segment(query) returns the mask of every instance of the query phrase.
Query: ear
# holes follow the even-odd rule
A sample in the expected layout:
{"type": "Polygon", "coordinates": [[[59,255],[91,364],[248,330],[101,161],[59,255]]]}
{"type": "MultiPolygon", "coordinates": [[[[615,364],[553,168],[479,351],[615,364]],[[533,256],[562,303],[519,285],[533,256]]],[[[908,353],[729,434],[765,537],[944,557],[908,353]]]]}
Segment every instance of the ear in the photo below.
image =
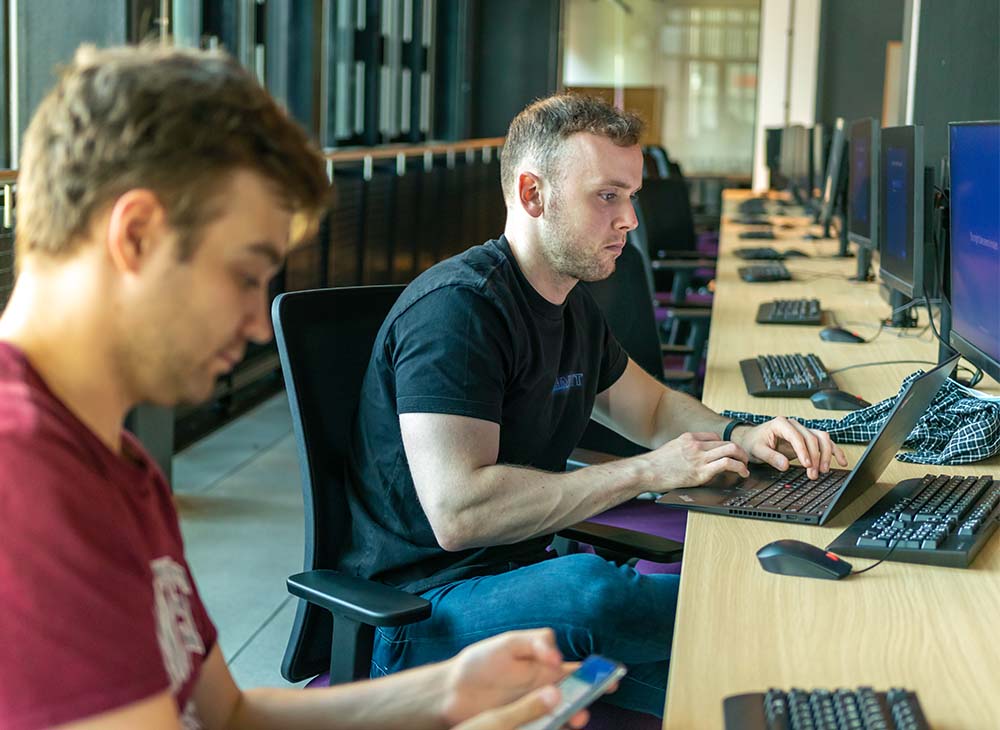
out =
{"type": "Polygon", "coordinates": [[[541,193],[543,182],[536,174],[525,171],[519,174],[517,181],[517,195],[519,204],[526,213],[534,218],[540,217],[544,210],[544,206],[541,193]]]}
{"type": "Polygon", "coordinates": [[[154,192],[147,189],[132,189],[121,195],[112,205],[108,219],[106,243],[109,254],[116,268],[121,271],[138,272],[168,231],[165,209],[154,192]]]}

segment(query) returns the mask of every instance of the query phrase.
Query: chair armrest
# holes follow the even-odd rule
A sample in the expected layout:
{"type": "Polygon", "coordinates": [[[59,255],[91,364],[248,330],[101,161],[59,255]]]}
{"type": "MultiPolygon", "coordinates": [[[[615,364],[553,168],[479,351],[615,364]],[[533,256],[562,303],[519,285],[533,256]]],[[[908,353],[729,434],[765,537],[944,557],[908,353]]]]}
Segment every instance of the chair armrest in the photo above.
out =
{"type": "Polygon", "coordinates": [[[343,574],[333,570],[317,569],[289,576],[286,582],[289,593],[327,610],[335,616],[341,616],[360,623],[375,626],[399,626],[425,619],[431,615],[431,604],[426,599],[377,582],[343,574]]]}
{"type": "Polygon", "coordinates": [[[664,371],[663,382],[670,386],[689,383],[695,380],[697,374],[691,370],[677,369],[668,369],[664,371]]]}
{"type": "Polygon", "coordinates": [[[687,345],[678,345],[661,343],[660,347],[661,349],[661,355],[687,355],[693,353],[693,348],[687,345]]]}
{"type": "Polygon", "coordinates": [[[717,263],[715,259],[706,258],[701,254],[698,259],[686,259],[682,260],[674,259],[657,259],[651,261],[651,268],[655,271],[684,271],[702,269],[714,269],[717,263]]]}
{"type": "Polygon", "coordinates": [[[637,558],[659,563],[677,562],[682,558],[683,544],[666,538],[618,527],[584,521],[558,531],[559,536],[591,545],[596,548],[600,548],[630,555],[637,558]]]}
{"type": "Polygon", "coordinates": [[[595,464],[600,464],[607,463],[621,459],[623,457],[603,452],[581,448],[575,448],[567,460],[566,470],[570,471],[595,464]]]}
{"type": "Polygon", "coordinates": [[[651,260],[654,262],[658,260],[681,259],[706,259],[705,253],[697,250],[683,250],[661,249],[657,251],[657,258],[651,260]]]}
{"type": "Polygon", "coordinates": [[[710,308],[689,307],[669,306],[664,308],[671,317],[690,321],[699,320],[710,320],[712,312],[710,308]]]}

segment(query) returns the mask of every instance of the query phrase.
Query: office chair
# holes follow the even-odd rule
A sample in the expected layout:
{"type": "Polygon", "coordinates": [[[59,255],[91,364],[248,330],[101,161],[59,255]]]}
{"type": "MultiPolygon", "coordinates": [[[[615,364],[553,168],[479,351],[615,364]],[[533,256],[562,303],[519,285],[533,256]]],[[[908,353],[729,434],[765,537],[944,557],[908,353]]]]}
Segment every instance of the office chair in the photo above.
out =
{"type": "MultiPolygon", "coordinates": [[[[289,292],[276,297],[271,310],[275,334],[291,410],[300,467],[305,515],[304,572],[288,577],[287,590],[300,599],[281,667],[282,676],[294,683],[329,671],[330,685],[369,677],[374,627],[406,625],[430,616],[430,603],[420,597],[380,583],[340,573],[336,568],[349,522],[349,510],[344,493],[349,445],[363,379],[377,332],[404,287],[389,285],[289,292]]],[[[682,546],[674,541],[603,524],[584,522],[559,532],[564,538],[666,564],[678,559],[682,546]]]]}
{"type": "Polygon", "coordinates": [[[648,154],[651,158],[655,160],[659,169],[664,170],[660,178],[676,177],[681,176],[679,166],[671,160],[666,150],[662,145],[654,144],[648,144],[643,147],[644,154],[648,154]]]}
{"type": "Polygon", "coordinates": [[[642,207],[636,203],[635,210],[639,223],[638,227],[627,234],[627,243],[638,252],[648,290],[652,293],[654,317],[657,327],[664,332],[663,341],[675,347],[687,347],[686,354],[676,350],[671,354],[676,356],[683,355],[683,369],[698,373],[704,357],[711,315],[711,297],[693,298],[689,302],[682,283],[675,279],[675,290],[670,296],[663,296],[655,291],[654,264],[678,265],[679,271],[691,272],[703,262],[698,261],[654,262],[650,260],[644,229],[645,219],[642,207]],[[674,302],[678,298],[683,305],[674,302]]]}
{"type": "Polygon", "coordinates": [[[667,165],[663,162],[661,157],[650,152],[643,148],[643,178],[648,179],[652,178],[656,179],[665,178],[669,175],[667,165]]]}

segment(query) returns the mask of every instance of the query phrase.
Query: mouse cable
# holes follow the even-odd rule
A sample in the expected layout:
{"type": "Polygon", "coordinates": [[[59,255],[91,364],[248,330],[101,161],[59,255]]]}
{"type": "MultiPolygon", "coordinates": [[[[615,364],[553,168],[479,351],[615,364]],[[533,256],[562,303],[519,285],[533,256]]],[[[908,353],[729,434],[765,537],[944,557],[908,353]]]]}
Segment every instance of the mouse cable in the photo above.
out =
{"type": "Polygon", "coordinates": [[[877,327],[876,332],[869,338],[860,340],[859,344],[867,344],[872,342],[880,336],[885,327],[885,323],[882,319],[876,323],[857,321],[853,321],[841,323],[836,316],[834,312],[829,311],[830,317],[836,327],[845,328],[845,326],[860,326],[869,327],[873,326],[877,327]]]}
{"type": "Polygon", "coordinates": [[[925,360],[894,360],[892,361],[881,361],[855,364],[828,371],[828,375],[834,375],[850,369],[883,365],[906,364],[919,364],[936,365],[939,363],[925,360]]]}
{"type": "Polygon", "coordinates": [[[882,564],[893,552],[900,541],[898,540],[893,540],[888,552],[874,564],[863,569],[859,570],[852,570],[850,575],[859,575],[875,568],[882,564]]]}
{"type": "MultiPolygon", "coordinates": [[[[893,361],[881,361],[855,364],[828,371],[829,376],[851,369],[882,365],[903,364],[924,364],[938,366],[938,362],[922,360],[897,360],[893,361]]],[[[970,379],[978,382],[982,377],[982,371],[977,367],[975,372],[966,366],[959,364],[956,369],[970,373],[970,379]]]]}
{"type": "MultiPolygon", "coordinates": [[[[938,300],[932,300],[928,298],[924,298],[928,314],[929,324],[936,339],[950,351],[955,352],[950,343],[945,340],[937,328],[933,315],[930,302],[935,301],[941,306],[951,306],[943,297],[938,300]]],[[[963,366],[958,367],[972,373],[968,381],[955,378],[956,382],[969,387],[975,387],[983,379],[983,370],[976,364],[974,373],[963,366]]]]}

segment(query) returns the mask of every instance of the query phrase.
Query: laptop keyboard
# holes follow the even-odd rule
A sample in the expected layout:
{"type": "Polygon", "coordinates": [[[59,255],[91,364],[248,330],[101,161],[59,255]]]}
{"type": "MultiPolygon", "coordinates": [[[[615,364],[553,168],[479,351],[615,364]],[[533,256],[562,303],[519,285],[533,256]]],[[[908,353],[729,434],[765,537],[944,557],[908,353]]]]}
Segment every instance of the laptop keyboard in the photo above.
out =
{"type": "Polygon", "coordinates": [[[789,513],[815,514],[824,512],[850,472],[839,470],[832,470],[815,480],[809,480],[805,469],[794,467],[785,472],[779,479],[769,485],[743,490],[737,495],[724,502],[722,506],[746,509],[771,509],[789,513]]]}

